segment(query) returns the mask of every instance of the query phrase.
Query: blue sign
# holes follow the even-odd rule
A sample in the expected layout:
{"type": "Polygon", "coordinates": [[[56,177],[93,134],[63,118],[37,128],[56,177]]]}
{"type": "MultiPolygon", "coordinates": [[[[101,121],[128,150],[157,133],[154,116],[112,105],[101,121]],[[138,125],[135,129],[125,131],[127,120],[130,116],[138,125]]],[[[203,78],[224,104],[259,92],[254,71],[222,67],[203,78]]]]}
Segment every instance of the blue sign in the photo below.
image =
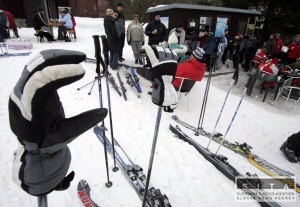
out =
{"type": "Polygon", "coordinates": [[[225,30],[226,29],[228,28],[227,23],[227,18],[225,17],[218,17],[217,20],[215,35],[215,37],[221,37],[222,34],[225,30]]]}

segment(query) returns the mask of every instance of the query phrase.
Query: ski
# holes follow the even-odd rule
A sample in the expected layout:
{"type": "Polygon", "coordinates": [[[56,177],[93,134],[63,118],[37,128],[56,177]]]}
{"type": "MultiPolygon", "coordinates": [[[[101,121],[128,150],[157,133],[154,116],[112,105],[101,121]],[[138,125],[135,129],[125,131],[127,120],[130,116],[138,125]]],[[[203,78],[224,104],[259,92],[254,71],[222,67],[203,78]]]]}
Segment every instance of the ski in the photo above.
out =
{"type": "MultiPolygon", "coordinates": [[[[226,140],[223,142],[223,146],[248,159],[251,164],[266,174],[282,182],[285,180],[280,178],[283,177],[289,177],[294,176],[294,174],[288,171],[282,169],[270,163],[266,160],[256,155],[251,152],[252,147],[245,143],[240,144],[239,142],[232,143],[226,140]]],[[[196,132],[197,128],[186,123],[182,121],[175,115],[174,116],[173,114],[172,119],[178,123],[195,132],[196,132]]],[[[212,140],[220,144],[222,141],[222,136],[220,133],[216,133],[212,138],[212,140]]],[[[202,129],[198,129],[199,134],[203,135],[205,137],[210,138],[211,134],[207,132],[202,129]]],[[[296,190],[299,194],[300,192],[300,184],[296,182],[296,190]]]]}
{"type": "MultiPolygon", "coordinates": [[[[212,153],[183,132],[178,126],[174,127],[170,124],[169,129],[180,139],[181,139],[186,142],[195,147],[200,154],[207,160],[210,162],[221,172],[228,178],[234,182],[236,177],[243,178],[243,177],[233,166],[229,164],[228,159],[228,158],[222,155],[216,155],[212,153]]],[[[254,198],[255,196],[256,200],[259,200],[259,196],[256,194],[257,190],[253,182],[250,182],[244,178],[242,182],[239,178],[237,182],[237,184],[240,188],[242,190],[246,192],[245,190],[250,191],[254,198]],[[248,185],[253,187],[246,189],[242,187],[244,182],[247,182],[248,185]]],[[[280,206],[280,205],[270,199],[266,199],[262,201],[258,201],[259,204],[263,207],[276,207],[280,206]]]]}
{"type": "Polygon", "coordinates": [[[24,52],[22,53],[6,53],[0,54],[0,57],[5,57],[20,56],[27,56],[31,54],[31,52],[24,52]]]}
{"type": "Polygon", "coordinates": [[[87,58],[83,61],[87,63],[92,63],[96,64],[96,59],[88,58],[87,58]]]}
{"type": "Polygon", "coordinates": [[[135,86],[138,92],[141,93],[142,93],[142,90],[139,84],[139,79],[135,72],[135,70],[136,69],[132,68],[129,70],[131,71],[131,75],[134,81],[135,86]]]}
{"type": "Polygon", "coordinates": [[[118,70],[117,74],[117,78],[118,78],[122,93],[123,96],[125,101],[127,100],[126,92],[126,88],[124,86],[123,80],[122,82],[120,75],[118,70]]]}
{"type": "MultiPolygon", "coordinates": [[[[118,140],[114,139],[115,145],[115,153],[116,161],[123,171],[125,175],[128,179],[132,186],[142,200],[144,193],[146,176],[144,175],[143,170],[142,168],[134,163],[126,153],[117,141],[118,140]]],[[[171,207],[171,206],[167,197],[167,196],[162,194],[159,189],[155,189],[154,187],[150,187],[148,191],[147,197],[147,207],[171,207]]],[[[102,143],[103,145],[104,141],[103,136],[103,131],[101,127],[94,127],[94,131],[97,137],[102,143]]],[[[112,155],[112,146],[110,141],[106,136],[105,138],[108,152],[112,155]]]]}
{"type": "Polygon", "coordinates": [[[128,72],[125,67],[121,67],[120,71],[121,69],[123,73],[126,78],[126,82],[130,85],[133,91],[138,98],[140,98],[140,95],[135,86],[134,81],[132,77],[128,72]]]}
{"type": "Polygon", "coordinates": [[[137,69],[146,69],[143,67],[133,65],[129,65],[124,63],[118,63],[118,67],[134,68],[137,69]]]}
{"type": "Polygon", "coordinates": [[[110,74],[107,70],[107,74],[108,78],[107,76],[109,82],[120,96],[122,96],[122,94],[119,89],[118,85],[116,84],[115,79],[112,77],[111,72],[110,74]]]}
{"type": "Polygon", "coordinates": [[[82,178],[78,184],[77,188],[78,194],[79,197],[85,207],[101,207],[99,206],[94,202],[92,200],[90,196],[90,192],[91,190],[89,185],[86,180],[83,180],[82,178]]]}

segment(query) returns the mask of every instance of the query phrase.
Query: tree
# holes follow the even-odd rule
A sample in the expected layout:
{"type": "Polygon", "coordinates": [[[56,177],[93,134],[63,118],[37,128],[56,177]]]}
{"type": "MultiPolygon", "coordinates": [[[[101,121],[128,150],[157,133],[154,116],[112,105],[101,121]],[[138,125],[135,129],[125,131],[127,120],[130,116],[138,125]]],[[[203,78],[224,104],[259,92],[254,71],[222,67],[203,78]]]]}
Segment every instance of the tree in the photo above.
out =
{"type": "Polygon", "coordinates": [[[224,0],[224,6],[227,7],[237,8],[244,9],[253,9],[260,10],[265,18],[261,35],[263,40],[267,40],[271,33],[279,33],[286,37],[287,39],[295,35],[300,33],[300,16],[299,12],[300,6],[299,2],[296,0],[224,0]]]}

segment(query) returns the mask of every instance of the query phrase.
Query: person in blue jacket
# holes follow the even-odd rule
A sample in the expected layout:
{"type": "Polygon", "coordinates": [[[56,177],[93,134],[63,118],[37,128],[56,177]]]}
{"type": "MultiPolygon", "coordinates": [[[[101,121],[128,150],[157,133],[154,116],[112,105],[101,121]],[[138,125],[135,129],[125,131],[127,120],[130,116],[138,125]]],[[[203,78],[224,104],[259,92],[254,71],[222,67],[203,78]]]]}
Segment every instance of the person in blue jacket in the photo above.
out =
{"type": "Polygon", "coordinates": [[[70,41],[67,36],[65,32],[64,34],[64,31],[71,30],[72,30],[73,25],[71,16],[66,9],[62,9],[59,18],[62,23],[63,21],[63,25],[61,26],[59,26],[58,31],[58,40],[63,40],[70,41]]]}
{"type": "Polygon", "coordinates": [[[204,44],[203,49],[205,52],[204,56],[204,60],[206,64],[206,71],[209,71],[210,68],[211,56],[216,48],[216,40],[214,36],[214,31],[213,33],[212,31],[207,34],[209,35],[206,39],[204,44]]]}

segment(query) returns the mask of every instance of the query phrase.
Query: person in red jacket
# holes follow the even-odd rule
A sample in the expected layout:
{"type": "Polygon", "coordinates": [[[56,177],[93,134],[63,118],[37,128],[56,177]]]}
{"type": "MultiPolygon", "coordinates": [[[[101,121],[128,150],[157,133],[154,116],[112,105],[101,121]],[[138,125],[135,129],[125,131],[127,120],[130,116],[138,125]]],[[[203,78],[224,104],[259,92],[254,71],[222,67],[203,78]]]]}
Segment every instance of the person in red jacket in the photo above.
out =
{"type": "Polygon", "coordinates": [[[8,11],[6,6],[2,6],[2,9],[3,11],[6,15],[8,19],[9,23],[9,28],[12,28],[16,37],[19,38],[17,27],[15,23],[13,14],[12,14],[8,11]]]}
{"type": "Polygon", "coordinates": [[[294,63],[295,61],[296,63],[296,58],[300,57],[299,56],[300,50],[300,44],[299,40],[300,38],[298,37],[296,37],[294,42],[293,42],[288,46],[287,61],[290,64],[294,63]]]}
{"type": "Polygon", "coordinates": [[[260,63],[264,62],[269,59],[267,58],[266,54],[266,50],[267,52],[266,48],[263,48],[262,50],[255,55],[253,59],[252,66],[254,69],[258,69],[260,65],[260,63]]]}
{"type": "Polygon", "coordinates": [[[282,39],[281,40],[280,35],[278,32],[275,36],[275,39],[276,43],[274,52],[272,56],[272,58],[279,58],[279,56],[282,50],[283,44],[284,46],[282,39]]]}
{"type": "Polygon", "coordinates": [[[181,84],[182,78],[188,78],[192,80],[199,81],[201,81],[203,77],[206,70],[206,64],[204,63],[202,63],[204,53],[205,53],[203,49],[198,47],[192,52],[192,53],[189,60],[185,62],[178,65],[177,70],[173,84],[177,90],[178,89],[179,89],[181,84]],[[181,77],[181,78],[175,78],[177,77],[181,77]]]}

